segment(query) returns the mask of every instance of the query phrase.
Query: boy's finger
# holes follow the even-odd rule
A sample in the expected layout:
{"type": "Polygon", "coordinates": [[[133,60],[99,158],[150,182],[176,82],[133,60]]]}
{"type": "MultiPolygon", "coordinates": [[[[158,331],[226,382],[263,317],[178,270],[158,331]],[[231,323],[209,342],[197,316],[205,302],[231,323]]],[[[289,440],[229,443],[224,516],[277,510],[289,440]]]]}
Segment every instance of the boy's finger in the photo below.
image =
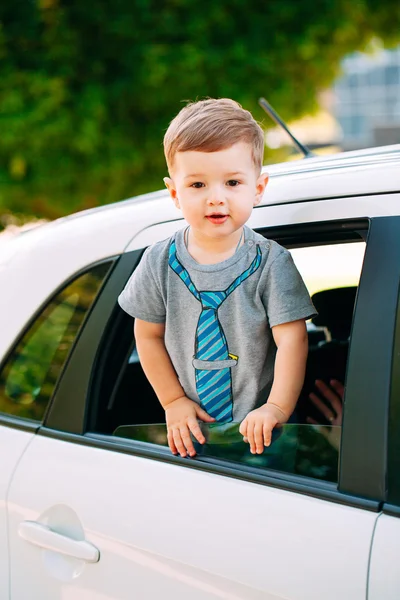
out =
{"type": "Polygon", "coordinates": [[[263,430],[264,446],[269,447],[271,443],[271,429],[269,425],[265,424],[264,423],[263,430]]]}
{"type": "Polygon", "coordinates": [[[263,428],[262,423],[257,423],[254,428],[254,437],[256,449],[257,454],[262,454],[264,449],[263,430],[263,428]]]}
{"type": "Polygon", "coordinates": [[[173,439],[176,447],[181,457],[186,457],[187,453],[181,438],[181,435],[179,429],[174,429],[173,432],[173,439]]]}
{"type": "Polygon", "coordinates": [[[186,449],[190,456],[194,456],[196,454],[190,435],[187,425],[180,427],[180,432],[181,438],[186,449]]]}
{"type": "Polygon", "coordinates": [[[204,444],[206,440],[198,424],[197,420],[193,419],[189,419],[188,422],[188,426],[191,432],[195,438],[199,443],[204,444]]]}
{"type": "Polygon", "coordinates": [[[252,454],[255,454],[256,451],[256,447],[254,437],[254,425],[252,424],[248,424],[247,429],[247,436],[250,446],[250,450],[252,454]]]}
{"type": "Polygon", "coordinates": [[[239,433],[245,437],[247,437],[247,419],[244,419],[240,425],[239,429],[239,433]]]}
{"type": "Polygon", "coordinates": [[[196,413],[199,418],[203,421],[208,422],[215,422],[215,418],[211,417],[208,413],[199,406],[197,404],[196,409],[196,413]]]}
{"type": "Polygon", "coordinates": [[[168,440],[168,444],[171,451],[175,456],[176,454],[177,456],[178,452],[173,439],[173,435],[171,430],[168,430],[167,438],[168,440]]]}

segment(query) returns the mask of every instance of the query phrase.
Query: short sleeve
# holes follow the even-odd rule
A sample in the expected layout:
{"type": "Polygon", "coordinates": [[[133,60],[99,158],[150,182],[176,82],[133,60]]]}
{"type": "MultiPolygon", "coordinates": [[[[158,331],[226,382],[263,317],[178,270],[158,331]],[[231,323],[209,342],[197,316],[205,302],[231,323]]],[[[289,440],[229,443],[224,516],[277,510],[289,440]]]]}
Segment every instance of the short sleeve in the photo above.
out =
{"type": "Polygon", "coordinates": [[[128,281],[124,289],[117,299],[121,308],[131,316],[152,323],[164,323],[166,313],[163,299],[160,288],[160,282],[157,281],[152,268],[152,261],[155,260],[154,253],[150,253],[150,248],[145,251],[139,264],[128,281]]]}
{"type": "Polygon", "coordinates": [[[267,272],[265,289],[263,295],[263,302],[265,306],[270,327],[290,322],[301,319],[308,319],[317,315],[317,311],[313,305],[307,289],[294,263],[290,252],[285,249],[283,249],[273,261],[267,272]]]}

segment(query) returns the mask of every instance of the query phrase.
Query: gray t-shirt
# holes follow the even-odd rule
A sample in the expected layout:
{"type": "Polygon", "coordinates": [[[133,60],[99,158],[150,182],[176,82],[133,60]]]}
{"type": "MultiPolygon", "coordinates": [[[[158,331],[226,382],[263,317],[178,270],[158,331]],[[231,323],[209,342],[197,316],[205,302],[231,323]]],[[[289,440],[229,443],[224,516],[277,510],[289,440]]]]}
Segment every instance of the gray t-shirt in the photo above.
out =
{"type": "Polygon", "coordinates": [[[201,404],[205,410],[220,422],[241,421],[250,411],[266,402],[271,388],[276,350],[271,328],[277,325],[314,316],[316,312],[303,281],[294,264],[290,253],[274,241],[268,240],[246,226],[244,243],[232,257],[217,264],[205,265],[197,263],[188,252],[184,242],[184,230],[180,230],[172,237],[148,248],[118,299],[120,306],[131,316],[153,323],[165,323],[165,345],[180,382],[187,396],[201,404]]]}

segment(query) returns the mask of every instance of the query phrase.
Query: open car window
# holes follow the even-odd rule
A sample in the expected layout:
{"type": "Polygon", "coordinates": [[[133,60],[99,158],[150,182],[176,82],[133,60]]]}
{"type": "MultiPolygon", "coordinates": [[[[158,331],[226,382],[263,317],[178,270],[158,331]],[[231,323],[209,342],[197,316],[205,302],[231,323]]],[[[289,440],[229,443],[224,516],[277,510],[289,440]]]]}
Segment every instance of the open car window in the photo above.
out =
{"type": "MultiPolygon", "coordinates": [[[[198,459],[226,461],[244,468],[272,469],[277,472],[303,476],[329,482],[338,482],[341,431],[346,384],[346,371],[350,345],[353,316],[366,245],[363,237],[369,225],[356,223],[353,230],[347,225],[345,240],[339,224],[329,225],[333,228],[326,237],[323,228],[314,227],[315,235],[299,228],[294,232],[290,230],[286,239],[276,236],[277,241],[288,248],[318,311],[318,316],[307,322],[309,349],[305,380],[295,411],[289,423],[274,431],[274,442],[262,455],[252,455],[247,444],[239,433],[239,423],[203,425],[206,431],[206,445],[197,447],[198,459]]],[[[129,439],[136,443],[168,447],[164,412],[141,366],[132,333],[133,320],[120,309],[118,313],[119,324],[115,322],[108,340],[108,358],[103,359],[96,390],[100,391],[95,410],[90,413],[88,432],[111,435],[115,438],[129,439]]]]}

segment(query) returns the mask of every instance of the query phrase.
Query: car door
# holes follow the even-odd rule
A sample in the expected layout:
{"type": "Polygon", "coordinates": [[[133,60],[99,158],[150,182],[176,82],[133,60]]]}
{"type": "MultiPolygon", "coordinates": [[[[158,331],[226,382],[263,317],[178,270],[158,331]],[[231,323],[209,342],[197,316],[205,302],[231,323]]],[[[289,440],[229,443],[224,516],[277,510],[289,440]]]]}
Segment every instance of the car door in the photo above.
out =
{"type": "MultiPolygon", "coordinates": [[[[63,375],[45,423],[23,457],[14,476],[9,495],[9,520],[11,559],[11,600],[24,600],[28,589],[31,598],[99,600],[163,598],[225,599],[356,600],[366,598],[369,557],[374,528],[385,493],[385,464],[384,443],[387,421],[388,385],[392,348],[390,342],[394,321],[390,311],[395,293],[392,250],[399,246],[399,220],[372,219],[357,300],[348,362],[339,473],[335,481],[325,481],[317,469],[303,470],[303,474],[269,464],[265,469],[229,458],[223,451],[217,458],[212,453],[190,460],[172,456],[159,439],[132,439],[96,430],[89,416],[89,407],[96,416],[102,410],[99,398],[103,383],[112,397],[114,388],[102,377],[119,357],[120,345],[110,346],[107,361],[102,352],[116,336],[116,322],[119,317],[115,299],[140,256],[140,251],[123,255],[92,311],[63,375]],[[377,306],[386,312],[383,323],[377,306]]],[[[315,223],[315,233],[320,236],[361,228],[364,224],[339,222],[335,224],[315,223]]],[[[312,227],[285,228],[287,236],[313,234],[312,227]]]]}

